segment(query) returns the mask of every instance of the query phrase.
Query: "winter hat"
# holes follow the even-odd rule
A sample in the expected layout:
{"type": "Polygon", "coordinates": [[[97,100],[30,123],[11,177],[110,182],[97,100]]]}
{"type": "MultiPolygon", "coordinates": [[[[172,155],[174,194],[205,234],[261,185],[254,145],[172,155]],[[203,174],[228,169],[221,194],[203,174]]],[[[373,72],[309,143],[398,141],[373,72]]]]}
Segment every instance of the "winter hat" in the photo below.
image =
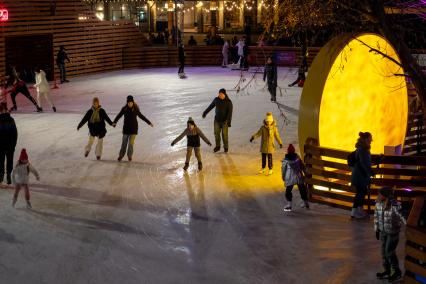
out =
{"type": "Polygon", "coordinates": [[[287,153],[295,153],[295,149],[293,145],[291,144],[289,144],[287,151],[287,153]]]}
{"type": "Polygon", "coordinates": [[[222,94],[226,95],[226,90],[223,88],[222,87],[219,91],[219,93],[224,93],[222,94]]]}
{"type": "Polygon", "coordinates": [[[393,189],[389,187],[384,187],[380,189],[379,190],[380,195],[381,195],[387,198],[392,198],[393,196],[393,189]]]}
{"type": "Polygon", "coordinates": [[[188,124],[196,125],[195,124],[195,122],[192,117],[189,117],[187,123],[188,124]]]}
{"type": "Polygon", "coordinates": [[[134,100],[133,96],[129,95],[128,97],[127,95],[127,102],[134,102],[134,100]]]}
{"type": "Polygon", "coordinates": [[[21,150],[21,155],[20,153],[19,161],[24,162],[28,162],[28,156],[25,148],[21,150]]]}
{"type": "Polygon", "coordinates": [[[271,122],[271,124],[274,120],[274,119],[271,112],[267,112],[265,121],[267,122],[271,122]]]}
{"type": "Polygon", "coordinates": [[[93,100],[93,105],[95,102],[99,104],[99,98],[98,97],[94,97],[93,100]]]}

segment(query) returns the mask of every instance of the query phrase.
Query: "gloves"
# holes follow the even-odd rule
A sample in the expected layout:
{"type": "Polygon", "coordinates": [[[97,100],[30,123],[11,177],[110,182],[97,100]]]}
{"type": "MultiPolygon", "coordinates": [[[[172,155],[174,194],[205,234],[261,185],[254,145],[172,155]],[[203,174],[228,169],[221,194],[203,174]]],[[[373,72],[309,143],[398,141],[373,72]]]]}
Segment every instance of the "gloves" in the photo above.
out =
{"type": "Polygon", "coordinates": [[[173,143],[171,143],[172,148],[175,144],[173,143]]]}
{"type": "Polygon", "coordinates": [[[283,146],[283,145],[281,144],[279,145],[282,150],[283,146]]]}
{"type": "Polygon", "coordinates": [[[376,233],[376,239],[379,240],[380,240],[380,231],[377,230],[376,233]]]}
{"type": "Polygon", "coordinates": [[[206,114],[204,112],[202,115],[203,120],[206,116],[206,114]]]}
{"type": "Polygon", "coordinates": [[[77,127],[77,131],[79,131],[80,127],[77,127]]]}
{"type": "Polygon", "coordinates": [[[212,146],[212,144],[210,143],[208,143],[208,146],[212,146]]]}
{"type": "Polygon", "coordinates": [[[252,136],[250,139],[250,141],[251,143],[254,139],[252,136]]]}

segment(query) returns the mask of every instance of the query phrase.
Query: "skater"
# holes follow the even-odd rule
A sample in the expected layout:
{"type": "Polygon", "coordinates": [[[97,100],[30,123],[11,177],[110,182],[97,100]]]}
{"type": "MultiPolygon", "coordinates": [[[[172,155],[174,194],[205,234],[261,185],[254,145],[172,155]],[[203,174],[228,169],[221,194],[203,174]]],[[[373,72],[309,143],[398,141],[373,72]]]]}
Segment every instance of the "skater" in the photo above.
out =
{"type": "Polygon", "coordinates": [[[184,70],[185,60],[185,55],[184,46],[181,42],[179,45],[178,52],[179,62],[180,66],[178,72],[178,74],[180,78],[184,78],[185,76],[184,70]]]}
{"type": "Polygon", "coordinates": [[[30,201],[30,196],[28,184],[29,180],[29,174],[33,172],[38,182],[40,179],[39,174],[33,166],[29,162],[27,153],[26,149],[22,149],[18,162],[12,172],[12,181],[15,186],[15,192],[13,198],[12,206],[14,207],[17,201],[18,196],[21,188],[24,188],[25,192],[25,197],[28,209],[32,208],[30,201]]]}
{"type": "Polygon", "coordinates": [[[292,83],[287,86],[291,87],[297,84],[299,87],[303,87],[306,79],[305,72],[305,67],[302,65],[301,65],[298,70],[298,76],[296,80],[292,83]]]}
{"type": "Polygon", "coordinates": [[[276,102],[276,98],[277,80],[277,67],[273,61],[271,56],[267,58],[267,63],[265,67],[264,72],[263,80],[264,82],[267,78],[268,90],[271,96],[271,100],[272,102],[276,102]]]}
{"type": "Polygon", "coordinates": [[[13,67],[12,70],[8,80],[7,79],[6,88],[11,87],[11,89],[9,90],[13,106],[10,111],[16,111],[17,109],[16,101],[16,97],[19,93],[23,94],[26,98],[32,102],[36,108],[37,112],[41,112],[41,108],[39,107],[34,99],[31,95],[24,81],[20,79],[15,69],[13,67]]]}
{"type": "Polygon", "coordinates": [[[58,66],[60,73],[60,77],[61,83],[69,82],[66,78],[66,71],[65,60],[67,60],[69,64],[71,62],[66,51],[64,46],[60,46],[60,49],[57,54],[56,62],[58,66]]]}
{"type": "Polygon", "coordinates": [[[224,148],[225,153],[227,153],[229,149],[228,136],[228,128],[231,126],[233,107],[232,101],[231,101],[226,93],[226,89],[221,88],[218,95],[204,112],[203,111],[202,117],[205,118],[210,111],[215,108],[214,130],[215,140],[215,145],[214,152],[219,152],[221,145],[221,131],[224,148]]]}
{"type": "Polygon", "coordinates": [[[371,133],[367,132],[360,132],[358,140],[355,146],[356,147],[355,156],[356,161],[352,169],[351,181],[351,185],[356,188],[356,192],[351,213],[352,218],[360,219],[368,217],[368,214],[363,210],[363,206],[365,201],[365,196],[368,192],[371,180],[370,179],[374,174],[371,168],[371,153],[370,155],[371,144],[373,140],[371,133]]]}
{"type": "Polygon", "coordinates": [[[127,98],[127,103],[121,110],[119,114],[115,118],[113,123],[116,125],[120,118],[124,115],[123,131],[123,135],[121,148],[119,154],[118,161],[121,161],[126,153],[126,147],[127,151],[128,160],[132,161],[134,141],[138,132],[138,124],[137,117],[140,118],[153,128],[154,126],[140,111],[139,107],[134,101],[133,96],[129,95],[127,98]]]}
{"type": "Polygon", "coordinates": [[[240,67],[240,69],[243,69],[244,67],[244,60],[245,60],[244,56],[244,52],[245,40],[243,36],[236,45],[237,49],[237,54],[239,58],[238,63],[239,61],[240,67]]]}
{"type": "Polygon", "coordinates": [[[96,137],[98,137],[98,142],[96,148],[95,153],[97,160],[101,159],[103,147],[103,139],[107,133],[105,121],[110,125],[115,127],[115,125],[110,119],[105,111],[101,106],[97,97],[93,98],[92,107],[87,112],[79,124],[76,130],[78,130],[88,121],[89,135],[89,139],[88,143],[85,147],[85,152],[84,156],[87,157],[89,154],[92,146],[96,137]]]}
{"type": "Polygon", "coordinates": [[[401,278],[401,271],[399,267],[398,258],[396,254],[396,250],[399,240],[399,235],[402,223],[406,224],[406,219],[402,216],[400,203],[393,199],[392,189],[387,187],[379,189],[379,194],[376,201],[374,219],[374,226],[376,234],[376,239],[381,241],[381,251],[383,262],[384,271],[376,273],[377,279],[388,279],[389,283],[401,278]]]}
{"type": "Polygon", "coordinates": [[[13,160],[15,148],[17,143],[17,139],[18,135],[16,125],[14,120],[8,112],[4,105],[0,105],[0,183],[2,183],[4,179],[5,168],[4,165],[6,159],[6,166],[7,184],[11,185],[12,181],[11,179],[11,175],[13,168],[13,160]]]}
{"type": "Polygon", "coordinates": [[[252,135],[250,142],[259,137],[261,137],[260,151],[262,158],[262,167],[258,174],[266,173],[266,175],[273,175],[273,159],[272,155],[275,151],[275,138],[282,149],[282,141],[279,134],[276,124],[271,112],[267,112],[265,120],[264,119],[263,124],[260,128],[259,131],[252,135]],[[266,157],[268,160],[268,165],[269,171],[265,171],[266,163],[266,157]]]}
{"type": "Polygon", "coordinates": [[[3,106],[4,109],[8,110],[7,103],[7,95],[8,93],[6,89],[6,82],[3,83],[5,84],[1,84],[0,87],[0,105],[3,106]]]}
{"type": "Polygon", "coordinates": [[[222,66],[224,68],[226,68],[229,63],[228,61],[229,53],[229,44],[227,40],[225,40],[222,50],[223,59],[222,66]]]}
{"type": "Polygon", "coordinates": [[[53,103],[50,96],[50,86],[46,78],[46,73],[38,67],[35,70],[36,78],[36,82],[35,86],[37,91],[37,102],[39,106],[41,111],[42,111],[41,97],[43,96],[45,99],[50,105],[54,112],[56,112],[56,108],[53,103]]]}
{"type": "Polygon", "coordinates": [[[304,182],[304,178],[306,169],[303,162],[295,151],[294,147],[291,143],[288,147],[287,152],[283,161],[282,162],[282,178],[284,182],[286,187],[286,191],[285,196],[288,204],[284,207],[284,211],[292,211],[292,190],[295,184],[297,185],[302,199],[301,207],[304,208],[309,209],[309,205],[308,201],[307,190],[304,182]]]}
{"type": "Polygon", "coordinates": [[[172,147],[181,140],[182,140],[184,136],[187,136],[187,149],[185,165],[183,169],[187,171],[192,154],[193,149],[198,162],[198,170],[201,171],[202,169],[202,161],[200,147],[200,136],[204,140],[207,145],[211,146],[212,144],[199,128],[196,125],[193,119],[190,116],[187,122],[187,127],[171,144],[172,147]]]}

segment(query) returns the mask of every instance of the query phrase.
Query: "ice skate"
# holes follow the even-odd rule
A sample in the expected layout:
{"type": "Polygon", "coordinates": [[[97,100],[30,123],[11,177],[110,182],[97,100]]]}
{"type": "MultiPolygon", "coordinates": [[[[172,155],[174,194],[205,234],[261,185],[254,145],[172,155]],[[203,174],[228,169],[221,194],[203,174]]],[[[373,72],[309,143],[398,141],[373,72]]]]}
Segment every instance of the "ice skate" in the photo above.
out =
{"type": "Polygon", "coordinates": [[[17,201],[18,200],[14,198],[12,202],[12,207],[15,207],[17,201]]]}
{"type": "Polygon", "coordinates": [[[84,155],[86,157],[88,157],[89,153],[89,151],[86,151],[84,155]]]}
{"type": "Polygon", "coordinates": [[[203,167],[202,162],[199,162],[198,165],[198,170],[201,171],[202,171],[203,167]]]}
{"type": "Polygon", "coordinates": [[[99,160],[101,159],[101,156],[98,156],[96,157],[98,161],[99,160]]]}
{"type": "Polygon", "coordinates": [[[213,151],[214,151],[214,153],[218,152],[220,150],[220,146],[216,146],[213,151]]]}
{"type": "Polygon", "coordinates": [[[392,267],[391,272],[388,278],[388,282],[392,283],[393,282],[400,279],[402,275],[401,270],[399,268],[395,269],[394,270],[392,267]]]}
{"type": "Polygon", "coordinates": [[[257,174],[264,174],[265,172],[265,168],[263,168],[257,172],[259,173],[257,174]]]}
{"type": "Polygon", "coordinates": [[[56,107],[53,106],[52,108],[55,113],[56,111],[56,107]]]}
{"type": "Polygon", "coordinates": [[[43,109],[41,107],[37,107],[37,110],[36,111],[40,113],[41,112],[43,112],[43,109]]]}
{"type": "Polygon", "coordinates": [[[189,163],[185,163],[184,167],[183,168],[184,171],[187,171],[189,167],[189,163]]]}
{"type": "Polygon", "coordinates": [[[3,183],[4,178],[4,174],[0,174],[0,184],[3,183]]]}
{"type": "Polygon", "coordinates": [[[122,162],[123,157],[124,156],[119,156],[117,160],[120,162],[121,160],[122,162]]]}
{"type": "Polygon", "coordinates": [[[128,161],[131,162],[132,161],[132,157],[130,156],[128,156],[128,161]]]}
{"type": "Polygon", "coordinates": [[[306,201],[302,201],[301,206],[300,204],[301,208],[303,208],[309,209],[309,203],[306,199],[306,201]]]}
{"type": "Polygon", "coordinates": [[[28,202],[27,200],[26,205],[27,210],[28,209],[32,209],[32,206],[29,200],[28,202]]]}
{"type": "Polygon", "coordinates": [[[390,269],[388,268],[387,268],[382,272],[380,272],[376,273],[377,280],[378,279],[388,279],[391,273],[390,269]]]}
{"type": "Polygon", "coordinates": [[[228,153],[228,148],[224,148],[224,152],[227,153],[228,153]]]}
{"type": "Polygon", "coordinates": [[[273,170],[272,169],[268,169],[270,170],[265,174],[268,176],[272,175],[273,174],[273,170]]]}
{"type": "Polygon", "coordinates": [[[12,184],[12,182],[11,175],[9,174],[7,174],[7,183],[8,185],[12,184]]]}
{"type": "Polygon", "coordinates": [[[284,207],[284,211],[287,212],[293,211],[292,210],[292,203],[291,202],[287,202],[289,203],[284,207]]]}

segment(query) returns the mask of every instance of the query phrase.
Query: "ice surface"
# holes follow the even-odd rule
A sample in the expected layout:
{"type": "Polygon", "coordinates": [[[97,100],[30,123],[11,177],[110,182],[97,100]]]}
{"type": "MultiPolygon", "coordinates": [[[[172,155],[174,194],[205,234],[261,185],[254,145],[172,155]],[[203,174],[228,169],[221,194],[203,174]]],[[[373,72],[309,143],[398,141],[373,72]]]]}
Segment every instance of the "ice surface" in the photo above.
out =
{"type": "Polygon", "coordinates": [[[22,147],[26,147],[31,161],[41,174],[41,181],[31,183],[33,211],[25,210],[22,192],[15,210],[11,206],[12,190],[0,188],[0,283],[375,283],[375,272],[380,269],[379,242],[375,240],[371,222],[351,222],[346,211],[314,204],[309,211],[299,208],[300,197],[295,189],[295,212],[284,213],[283,184],[280,177],[280,162],[285,150],[278,150],[274,157],[274,175],[269,177],[256,175],[260,167],[259,140],[249,144],[249,138],[260,127],[266,112],[271,110],[277,119],[285,147],[290,143],[297,143],[297,115],[301,88],[285,88],[296,76],[296,69],[279,68],[279,86],[284,88],[278,97],[287,118],[286,124],[276,105],[271,103],[260,74],[252,79],[253,73],[245,73],[241,92],[232,91],[239,81],[240,72],[212,67],[208,68],[186,68],[188,79],[179,79],[174,68],[121,71],[75,79],[51,92],[59,113],[53,113],[44,105],[45,113],[37,114],[22,96],[18,95],[18,112],[13,114],[18,126],[19,138],[15,158],[22,147]],[[133,163],[116,161],[121,140],[122,119],[115,129],[110,127],[104,142],[104,153],[101,161],[96,161],[94,148],[87,159],[83,155],[88,131],[86,126],[77,132],[76,126],[91,103],[92,97],[98,96],[112,120],[123,105],[128,94],[132,94],[143,112],[154,124],[152,129],[140,120],[133,163]],[[182,170],[185,157],[185,139],[172,148],[170,142],[185,129],[187,119],[190,115],[213,143],[213,110],[203,121],[201,114],[222,87],[226,88],[234,104],[233,122],[230,131],[230,154],[213,154],[211,146],[201,145],[205,171],[197,173],[195,156],[187,175],[182,170]]]}

